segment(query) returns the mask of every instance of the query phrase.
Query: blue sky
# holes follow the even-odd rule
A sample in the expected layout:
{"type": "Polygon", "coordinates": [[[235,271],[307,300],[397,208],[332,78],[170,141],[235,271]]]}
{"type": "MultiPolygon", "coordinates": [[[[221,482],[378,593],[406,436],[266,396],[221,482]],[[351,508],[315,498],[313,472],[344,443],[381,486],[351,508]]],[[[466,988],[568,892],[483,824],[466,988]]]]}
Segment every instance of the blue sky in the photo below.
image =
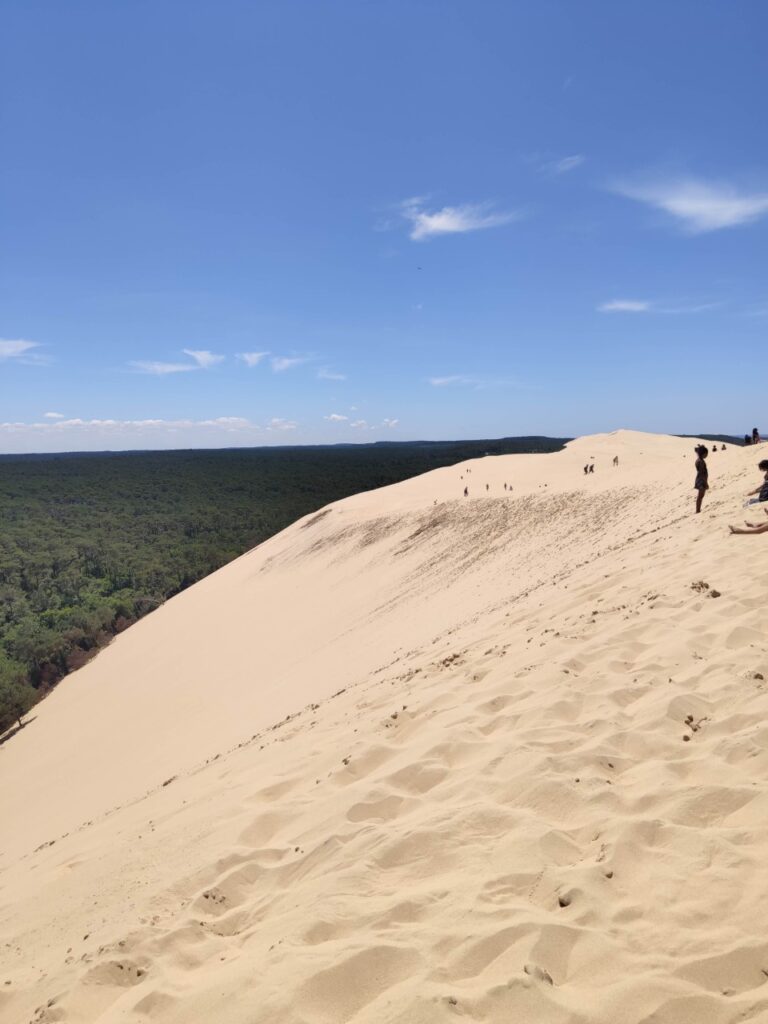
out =
{"type": "Polygon", "coordinates": [[[0,0],[2,263],[0,267],[0,451],[213,446],[587,433],[625,427],[672,432],[745,432],[760,422],[767,389],[755,370],[765,363],[767,313],[768,155],[764,116],[768,7],[759,0],[637,3],[437,0],[131,0],[0,0]]]}

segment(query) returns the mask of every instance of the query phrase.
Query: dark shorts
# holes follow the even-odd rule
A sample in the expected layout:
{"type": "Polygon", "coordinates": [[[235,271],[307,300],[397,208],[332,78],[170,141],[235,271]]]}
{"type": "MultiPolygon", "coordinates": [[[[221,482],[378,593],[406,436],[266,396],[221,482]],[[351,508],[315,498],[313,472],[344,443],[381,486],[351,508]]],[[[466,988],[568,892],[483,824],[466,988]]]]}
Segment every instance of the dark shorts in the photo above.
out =
{"type": "Polygon", "coordinates": [[[694,485],[694,489],[699,490],[706,491],[708,488],[708,483],[706,479],[702,477],[697,477],[694,485]]]}

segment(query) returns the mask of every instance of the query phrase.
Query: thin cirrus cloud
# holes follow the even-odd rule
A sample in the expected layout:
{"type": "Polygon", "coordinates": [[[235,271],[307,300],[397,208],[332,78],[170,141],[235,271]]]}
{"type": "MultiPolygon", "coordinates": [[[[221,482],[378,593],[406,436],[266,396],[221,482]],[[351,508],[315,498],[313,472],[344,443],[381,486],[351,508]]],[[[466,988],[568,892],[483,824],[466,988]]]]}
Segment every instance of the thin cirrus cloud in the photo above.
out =
{"type": "Polygon", "coordinates": [[[137,373],[159,376],[163,376],[167,375],[198,370],[201,368],[197,363],[175,363],[159,361],[139,360],[131,360],[128,365],[137,373]]]}
{"type": "MultiPolygon", "coordinates": [[[[342,414],[332,413],[324,417],[324,419],[332,422],[347,423],[350,428],[360,430],[376,430],[375,425],[369,425],[365,419],[356,419],[352,420],[347,416],[342,414]]],[[[388,429],[394,429],[399,423],[399,418],[384,418],[379,426],[388,429]]]]}
{"type": "Polygon", "coordinates": [[[148,375],[163,376],[200,370],[207,370],[224,361],[225,357],[206,350],[183,349],[182,352],[192,360],[191,362],[169,362],[154,360],[132,360],[128,364],[135,372],[148,375]]]}
{"type": "Polygon", "coordinates": [[[40,347],[39,343],[27,340],[19,339],[0,339],[0,361],[11,360],[15,360],[27,364],[41,364],[46,361],[35,350],[40,347]]]}
{"type": "Polygon", "coordinates": [[[648,313],[675,314],[694,314],[718,308],[723,304],[718,302],[710,302],[688,305],[665,306],[643,300],[616,299],[597,305],[597,311],[605,313],[648,313]]]}
{"type": "Polygon", "coordinates": [[[193,371],[200,369],[199,365],[195,363],[175,363],[159,361],[139,360],[131,360],[128,365],[137,373],[159,376],[163,376],[178,373],[193,371]]]}
{"type": "Polygon", "coordinates": [[[700,234],[752,223],[768,213],[768,193],[740,191],[727,183],[711,183],[694,179],[675,179],[644,184],[619,183],[613,186],[612,191],[660,210],[674,218],[687,234],[700,234]]]}
{"type": "Polygon", "coordinates": [[[632,313],[645,312],[649,311],[650,305],[649,301],[622,299],[616,299],[601,304],[596,308],[600,312],[608,313],[619,312],[628,312],[632,313]]]}
{"type": "Polygon", "coordinates": [[[183,348],[184,354],[188,356],[202,369],[207,369],[222,362],[226,358],[222,355],[215,354],[207,350],[195,350],[183,348]]]}
{"type": "Polygon", "coordinates": [[[438,376],[428,378],[429,383],[434,387],[445,387],[459,385],[475,385],[478,383],[476,379],[463,375],[449,375],[447,376],[438,376]]]}
{"type": "MultiPolygon", "coordinates": [[[[226,415],[207,418],[166,419],[162,418],[131,419],[74,417],[54,420],[42,418],[36,422],[0,422],[0,449],[11,452],[88,450],[92,451],[145,449],[149,447],[172,448],[238,446],[277,442],[281,432],[295,429],[299,425],[287,419],[274,418],[267,424],[258,424],[243,416],[226,415]]],[[[284,435],[278,443],[286,443],[284,435]]]]}
{"type": "Polygon", "coordinates": [[[441,235],[466,233],[505,225],[519,219],[522,215],[517,211],[494,211],[492,205],[487,202],[444,207],[431,212],[424,207],[425,200],[419,196],[404,201],[400,205],[401,216],[411,223],[410,238],[414,241],[421,241],[441,235]]]}
{"type": "Polygon", "coordinates": [[[303,364],[308,361],[308,357],[284,357],[276,356],[271,359],[272,370],[276,373],[284,372],[303,364]]]}
{"type": "Polygon", "coordinates": [[[317,375],[318,379],[334,381],[345,381],[347,378],[345,374],[337,373],[326,367],[325,367],[318,370],[317,375]]]}
{"type": "Polygon", "coordinates": [[[548,163],[544,165],[544,169],[547,173],[557,176],[573,171],[584,163],[586,159],[583,154],[574,154],[548,163]]]}
{"type": "Polygon", "coordinates": [[[246,352],[237,354],[237,359],[245,363],[247,367],[252,368],[256,366],[260,363],[270,354],[267,350],[263,352],[246,352]]]}
{"type": "Polygon", "coordinates": [[[258,426],[247,419],[242,417],[227,416],[198,420],[187,419],[171,420],[156,418],[136,420],[65,418],[60,413],[45,413],[46,422],[8,422],[0,423],[0,431],[7,433],[15,433],[23,430],[58,434],[73,431],[82,431],[100,432],[106,430],[114,431],[179,430],[194,428],[215,428],[227,431],[258,430],[258,426]]]}
{"type": "Polygon", "coordinates": [[[538,385],[512,378],[483,375],[476,376],[461,374],[438,376],[427,378],[427,382],[433,387],[438,388],[463,387],[469,387],[477,391],[499,389],[537,390],[538,385]]]}

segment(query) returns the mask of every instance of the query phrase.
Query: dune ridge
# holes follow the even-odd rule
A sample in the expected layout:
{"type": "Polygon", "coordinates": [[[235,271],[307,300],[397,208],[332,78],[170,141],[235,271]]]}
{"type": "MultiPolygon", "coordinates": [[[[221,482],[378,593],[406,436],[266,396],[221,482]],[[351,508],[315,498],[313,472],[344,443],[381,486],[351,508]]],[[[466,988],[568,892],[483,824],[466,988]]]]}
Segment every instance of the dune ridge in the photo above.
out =
{"type": "Polygon", "coordinates": [[[6,828],[0,865],[0,1019],[9,1021],[340,1024],[536,1021],[558,1024],[717,1024],[768,1020],[767,853],[768,655],[762,612],[768,578],[768,537],[728,537],[762,451],[730,448],[709,457],[712,486],[701,516],[693,516],[693,440],[623,431],[576,440],[559,454],[484,458],[348,499],[305,519],[172,600],[119,638],[35,710],[36,720],[0,749],[6,784],[0,802],[6,828]],[[581,467],[594,457],[597,472],[585,477],[581,467]]]}

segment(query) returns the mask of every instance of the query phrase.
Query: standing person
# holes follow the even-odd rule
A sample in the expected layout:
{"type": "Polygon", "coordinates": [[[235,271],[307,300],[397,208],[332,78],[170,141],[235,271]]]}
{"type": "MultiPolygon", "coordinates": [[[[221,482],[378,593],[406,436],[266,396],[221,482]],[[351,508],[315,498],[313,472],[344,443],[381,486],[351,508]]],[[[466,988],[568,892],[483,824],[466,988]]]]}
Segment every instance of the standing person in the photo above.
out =
{"type": "Polygon", "coordinates": [[[697,456],[695,467],[697,473],[694,485],[694,488],[697,492],[696,507],[696,513],[700,513],[705,492],[709,489],[708,480],[708,468],[706,464],[706,459],[708,454],[708,449],[703,445],[699,445],[694,449],[697,456]]]}
{"type": "Polygon", "coordinates": [[[589,464],[589,473],[594,473],[594,463],[590,463],[592,464],[589,464]]]}
{"type": "Polygon", "coordinates": [[[588,465],[585,465],[584,468],[584,474],[587,475],[589,471],[589,469],[588,465]]]}
{"type": "Polygon", "coordinates": [[[614,467],[618,467],[619,463],[619,457],[615,456],[613,460],[613,463],[614,467]]]}
{"type": "Polygon", "coordinates": [[[761,440],[759,432],[757,427],[754,427],[752,433],[752,444],[758,444],[761,440]]]}

